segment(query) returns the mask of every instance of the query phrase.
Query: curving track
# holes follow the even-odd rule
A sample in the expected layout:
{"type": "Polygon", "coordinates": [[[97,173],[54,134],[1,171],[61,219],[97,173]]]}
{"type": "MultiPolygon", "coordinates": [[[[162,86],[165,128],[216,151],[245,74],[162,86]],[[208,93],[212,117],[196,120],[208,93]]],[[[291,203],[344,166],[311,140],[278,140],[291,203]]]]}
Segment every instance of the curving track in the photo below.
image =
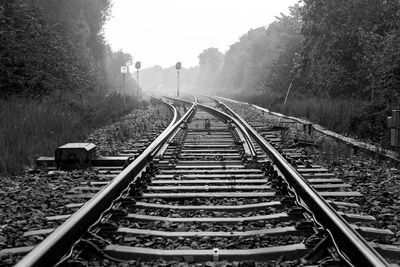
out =
{"type": "Polygon", "coordinates": [[[75,202],[69,205],[78,209],[85,199],[93,195],[87,192],[98,193],[75,213],[23,259],[16,266],[46,266],[58,263],[69,265],[85,262],[88,266],[104,265],[113,261],[122,262],[133,260],[146,261],[157,267],[159,259],[189,263],[204,262],[241,262],[254,261],[259,265],[269,265],[304,266],[390,266],[373,247],[379,249],[383,255],[398,255],[394,248],[381,246],[366,241],[363,237],[372,238],[390,233],[376,229],[368,229],[356,226],[360,222],[374,218],[343,212],[339,214],[333,207],[343,206],[352,207],[351,198],[357,198],[361,194],[352,191],[338,180],[329,176],[326,170],[318,166],[300,164],[301,160],[288,150],[284,150],[286,157],[277,152],[271,144],[280,141],[271,135],[269,142],[230,109],[218,102],[215,108],[195,102],[180,118],[178,122],[178,112],[168,128],[135,160],[110,182],[89,183],[75,189],[82,193],[74,195],[75,202]],[[288,164],[285,158],[290,158],[295,167],[288,164]],[[206,121],[210,121],[210,128],[205,127],[206,121]]]}

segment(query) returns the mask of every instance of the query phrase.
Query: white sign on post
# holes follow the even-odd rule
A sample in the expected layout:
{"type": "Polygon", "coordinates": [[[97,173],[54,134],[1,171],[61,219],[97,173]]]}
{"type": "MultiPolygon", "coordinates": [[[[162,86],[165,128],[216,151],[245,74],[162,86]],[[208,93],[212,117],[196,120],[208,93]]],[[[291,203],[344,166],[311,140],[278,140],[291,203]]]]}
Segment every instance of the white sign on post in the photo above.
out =
{"type": "Polygon", "coordinates": [[[128,67],[126,66],[121,66],[121,73],[122,73],[124,74],[128,72],[128,67]]]}

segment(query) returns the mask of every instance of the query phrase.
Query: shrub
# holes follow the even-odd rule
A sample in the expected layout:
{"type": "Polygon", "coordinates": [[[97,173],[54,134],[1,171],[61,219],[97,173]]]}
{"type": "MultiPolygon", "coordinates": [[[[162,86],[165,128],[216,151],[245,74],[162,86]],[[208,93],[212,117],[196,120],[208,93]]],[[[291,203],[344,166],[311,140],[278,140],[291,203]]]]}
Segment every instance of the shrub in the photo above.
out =
{"type": "Polygon", "coordinates": [[[358,114],[351,119],[349,128],[351,132],[355,133],[359,138],[364,139],[368,139],[372,141],[381,143],[385,138],[386,122],[388,114],[387,105],[380,103],[372,103],[374,104],[369,104],[363,107],[358,114]]]}

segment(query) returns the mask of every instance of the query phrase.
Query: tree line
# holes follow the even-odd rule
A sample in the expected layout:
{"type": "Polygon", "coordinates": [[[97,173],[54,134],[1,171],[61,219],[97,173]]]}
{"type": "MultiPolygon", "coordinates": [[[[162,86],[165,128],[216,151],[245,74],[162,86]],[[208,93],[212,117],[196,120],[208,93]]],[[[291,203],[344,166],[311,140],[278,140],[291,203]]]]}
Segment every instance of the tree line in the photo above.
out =
{"type": "Polygon", "coordinates": [[[134,89],[136,85],[131,75],[126,75],[124,87],[120,67],[132,61],[132,56],[121,51],[113,52],[105,40],[102,28],[110,15],[111,0],[0,0],[0,172],[14,173],[33,163],[34,159],[40,156],[53,154],[55,148],[69,142],[83,142],[92,130],[119,119],[134,108],[145,107],[148,102],[135,99],[134,89]]]}
{"type": "Polygon", "coordinates": [[[213,63],[205,67],[214,69],[213,76],[217,75],[213,87],[229,91],[240,91],[249,90],[253,93],[267,93],[284,95],[291,82],[296,92],[323,97],[355,97],[367,100],[383,100],[392,102],[399,99],[399,84],[400,74],[399,70],[400,36],[400,3],[394,0],[341,0],[337,1],[321,0],[304,0],[300,3],[290,8],[290,14],[277,17],[275,21],[268,26],[250,30],[240,38],[239,42],[232,44],[222,60],[211,48],[204,51],[210,62],[220,62],[217,66],[213,63]]]}
{"type": "MultiPolygon", "coordinates": [[[[103,26],[110,16],[111,0],[16,0],[0,2],[0,97],[20,96],[39,97],[55,93],[71,92],[77,94],[100,93],[108,94],[112,90],[121,91],[122,85],[120,67],[131,60],[131,56],[122,52],[112,52],[110,46],[106,43],[103,32],[103,26]]],[[[127,76],[127,84],[134,88],[134,80],[127,76]]]]}
{"type": "MultiPolygon", "coordinates": [[[[221,53],[213,48],[204,50],[200,57],[200,65],[199,86],[217,93],[233,96],[281,110],[281,106],[290,87],[289,98],[298,102],[313,98],[319,106],[324,101],[336,102],[351,101],[359,103],[359,110],[347,115],[350,119],[346,120],[346,131],[379,142],[384,136],[386,118],[392,108],[399,104],[400,98],[400,2],[396,0],[304,0],[290,8],[289,15],[280,14],[269,26],[250,30],[231,46],[221,59],[221,53]]],[[[299,115],[309,117],[309,107],[305,113],[299,115]]]]}

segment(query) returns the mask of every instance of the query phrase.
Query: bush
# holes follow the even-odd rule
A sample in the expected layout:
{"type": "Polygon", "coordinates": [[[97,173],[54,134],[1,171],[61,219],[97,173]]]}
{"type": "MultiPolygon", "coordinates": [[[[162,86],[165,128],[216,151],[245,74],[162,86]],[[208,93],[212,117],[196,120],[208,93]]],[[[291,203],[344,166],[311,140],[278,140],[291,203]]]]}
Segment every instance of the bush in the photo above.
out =
{"type": "Polygon", "coordinates": [[[351,132],[355,133],[359,138],[363,139],[367,139],[377,143],[381,143],[385,140],[385,136],[386,124],[388,113],[387,105],[380,103],[375,103],[364,106],[358,115],[351,119],[349,128],[351,132]]]}

